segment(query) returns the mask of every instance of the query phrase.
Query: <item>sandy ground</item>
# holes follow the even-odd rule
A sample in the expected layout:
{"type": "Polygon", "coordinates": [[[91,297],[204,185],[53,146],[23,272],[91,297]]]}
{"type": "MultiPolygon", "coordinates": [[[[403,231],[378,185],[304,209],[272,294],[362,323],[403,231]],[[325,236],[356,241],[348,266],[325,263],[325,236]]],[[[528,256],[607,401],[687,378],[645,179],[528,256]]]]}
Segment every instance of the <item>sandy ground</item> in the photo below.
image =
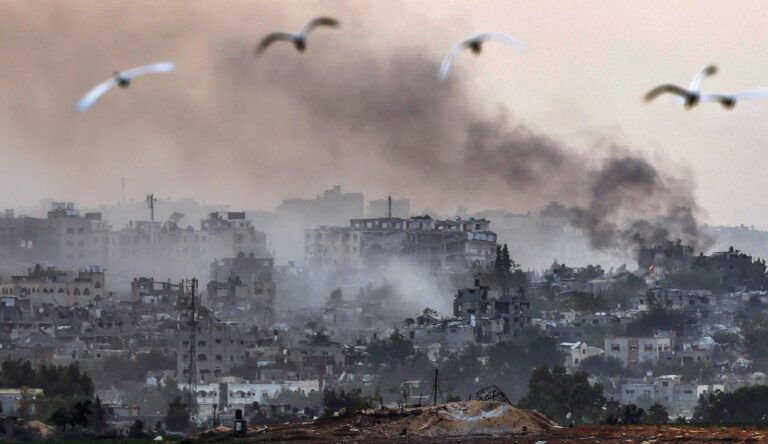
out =
{"type": "MultiPolygon", "coordinates": [[[[704,427],[671,425],[659,426],[586,426],[571,428],[559,428],[545,416],[535,411],[522,410],[506,404],[493,402],[469,401],[415,409],[370,412],[342,418],[326,419],[265,427],[251,426],[247,437],[238,439],[237,442],[387,443],[391,442],[426,443],[470,443],[477,442],[539,444],[572,443],[638,443],[642,444],[665,443],[743,443],[768,442],[768,429],[728,427],[704,427]]],[[[187,442],[233,442],[231,430],[224,426],[192,436],[187,442]]]]}

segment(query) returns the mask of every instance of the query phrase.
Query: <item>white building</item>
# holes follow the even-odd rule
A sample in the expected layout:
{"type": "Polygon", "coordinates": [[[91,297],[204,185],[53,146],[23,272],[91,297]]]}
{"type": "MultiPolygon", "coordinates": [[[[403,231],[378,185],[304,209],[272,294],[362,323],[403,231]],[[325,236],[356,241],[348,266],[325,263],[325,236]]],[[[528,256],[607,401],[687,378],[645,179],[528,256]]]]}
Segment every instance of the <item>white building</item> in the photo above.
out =
{"type": "Polygon", "coordinates": [[[601,356],[604,352],[602,349],[588,346],[585,342],[564,342],[560,344],[560,349],[564,352],[566,360],[566,367],[572,371],[578,369],[582,361],[593,356],[601,356]]]}

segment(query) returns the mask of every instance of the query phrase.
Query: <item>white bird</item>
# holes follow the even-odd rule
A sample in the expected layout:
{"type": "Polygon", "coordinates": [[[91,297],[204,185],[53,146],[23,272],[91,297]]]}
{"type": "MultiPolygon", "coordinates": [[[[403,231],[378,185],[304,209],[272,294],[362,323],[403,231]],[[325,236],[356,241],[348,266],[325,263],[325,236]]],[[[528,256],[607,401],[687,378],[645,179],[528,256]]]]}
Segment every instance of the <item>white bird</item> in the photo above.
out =
{"type": "Polygon", "coordinates": [[[157,73],[162,73],[174,71],[176,66],[173,62],[163,62],[154,64],[141,66],[120,72],[115,72],[111,78],[101,83],[89,91],[79,102],[77,106],[78,110],[82,112],[86,111],[105,93],[115,86],[126,88],[130,85],[133,78],[143,75],[157,73]]]}
{"type": "Polygon", "coordinates": [[[291,42],[298,51],[303,52],[306,48],[308,34],[317,27],[323,26],[335,28],[340,28],[340,22],[334,18],[326,17],[320,17],[311,20],[296,34],[281,32],[272,33],[263,38],[256,49],[256,55],[260,54],[273,43],[279,41],[286,41],[291,42]]]}
{"type": "Polygon", "coordinates": [[[506,34],[498,33],[485,33],[471,37],[460,42],[453,47],[443,60],[440,69],[438,76],[438,80],[442,82],[447,78],[454,59],[465,49],[471,49],[474,54],[480,54],[482,50],[482,46],[484,42],[493,40],[505,43],[519,50],[525,49],[525,45],[520,41],[513,37],[506,34]]]}
{"type": "Polygon", "coordinates": [[[673,84],[665,84],[654,88],[644,95],[645,101],[649,102],[661,95],[667,93],[673,94],[679,96],[678,98],[684,105],[687,109],[691,109],[701,101],[702,95],[700,89],[701,82],[706,77],[716,74],[718,70],[717,65],[706,65],[699,70],[693,78],[688,87],[684,88],[673,84]]]}
{"type": "Polygon", "coordinates": [[[768,88],[762,88],[758,89],[750,90],[740,92],[730,93],[706,93],[701,95],[701,102],[719,102],[724,108],[729,109],[734,108],[737,102],[745,99],[762,98],[768,97],[768,88]]]}

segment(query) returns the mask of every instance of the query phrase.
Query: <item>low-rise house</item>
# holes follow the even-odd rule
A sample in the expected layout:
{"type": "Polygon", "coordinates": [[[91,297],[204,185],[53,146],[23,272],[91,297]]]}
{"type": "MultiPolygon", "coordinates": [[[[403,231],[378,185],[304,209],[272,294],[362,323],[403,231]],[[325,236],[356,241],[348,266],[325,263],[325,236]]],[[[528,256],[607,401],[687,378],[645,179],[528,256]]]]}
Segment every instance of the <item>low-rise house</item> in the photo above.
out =
{"type": "Polygon", "coordinates": [[[19,409],[22,408],[24,403],[26,403],[29,409],[28,414],[34,415],[35,411],[35,404],[32,402],[39,397],[43,396],[43,390],[38,388],[2,388],[0,391],[0,405],[2,408],[2,412],[8,415],[13,415],[19,412],[19,409]]]}
{"type": "Polygon", "coordinates": [[[582,361],[593,356],[601,356],[604,352],[602,349],[588,346],[585,342],[564,342],[559,344],[560,350],[564,352],[566,367],[572,371],[578,368],[582,361]]]}

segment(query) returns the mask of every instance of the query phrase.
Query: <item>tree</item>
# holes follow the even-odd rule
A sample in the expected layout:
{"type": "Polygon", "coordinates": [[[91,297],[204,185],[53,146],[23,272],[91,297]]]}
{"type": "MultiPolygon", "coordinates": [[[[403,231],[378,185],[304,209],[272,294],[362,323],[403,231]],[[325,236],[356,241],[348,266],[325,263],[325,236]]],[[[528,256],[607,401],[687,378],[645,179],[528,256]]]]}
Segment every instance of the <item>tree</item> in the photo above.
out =
{"type": "Polygon", "coordinates": [[[87,428],[89,424],[89,420],[88,419],[93,412],[91,409],[92,402],[89,400],[83,400],[74,403],[71,409],[70,415],[71,419],[71,424],[74,426],[78,426],[83,428],[87,428]]]}
{"type": "Polygon", "coordinates": [[[166,427],[171,430],[184,432],[190,429],[190,415],[188,405],[182,402],[181,397],[179,396],[169,403],[167,413],[164,422],[166,427]]]}
{"type": "Polygon", "coordinates": [[[669,420],[669,416],[667,408],[661,404],[657,402],[652,405],[648,410],[646,418],[646,422],[653,424],[666,424],[669,420]]]}
{"type": "Polygon", "coordinates": [[[440,385],[443,391],[458,395],[467,395],[475,392],[483,387],[483,382],[485,369],[481,362],[482,354],[482,349],[476,345],[468,346],[462,353],[455,353],[450,355],[439,367],[440,385]]]}
{"type": "Polygon", "coordinates": [[[99,396],[97,394],[93,407],[93,411],[90,417],[90,423],[91,427],[94,431],[99,432],[103,431],[106,427],[106,413],[103,407],[99,396]]]}
{"type": "Polygon", "coordinates": [[[763,426],[768,423],[768,386],[759,385],[748,387],[743,387],[735,391],[725,393],[720,391],[700,396],[698,404],[694,412],[694,421],[710,425],[754,425],[763,426]]]}
{"type": "Polygon", "coordinates": [[[624,406],[622,414],[622,422],[625,424],[640,424],[645,413],[643,409],[634,404],[629,404],[624,406]]]}
{"type": "Polygon", "coordinates": [[[766,368],[768,365],[768,318],[762,314],[753,318],[746,326],[743,331],[744,337],[744,342],[748,356],[753,360],[758,368],[766,368]]]}
{"type": "Polygon", "coordinates": [[[54,410],[48,418],[48,422],[52,424],[60,429],[65,429],[67,425],[71,425],[71,418],[66,408],[62,406],[54,410]]]}
{"type": "Polygon", "coordinates": [[[343,388],[338,392],[333,388],[326,388],[323,393],[322,403],[325,411],[325,416],[332,417],[337,411],[340,417],[350,415],[356,412],[362,407],[363,399],[360,388],[346,392],[343,388]]]}
{"type": "Polygon", "coordinates": [[[582,360],[578,369],[591,375],[606,377],[615,377],[624,375],[627,373],[620,359],[610,356],[593,356],[582,360]]]}
{"type": "Polygon", "coordinates": [[[589,384],[587,373],[579,372],[569,375],[562,366],[551,369],[545,366],[535,369],[530,378],[528,394],[519,403],[521,407],[538,410],[561,424],[566,424],[572,421],[576,423],[594,423],[601,420],[603,413],[602,409],[606,401],[601,384],[589,384]]]}
{"type": "Polygon", "coordinates": [[[533,329],[528,329],[520,332],[514,341],[508,341],[500,342],[488,348],[487,352],[488,358],[486,370],[486,380],[495,382],[502,388],[510,399],[517,399],[525,394],[525,385],[519,381],[525,381],[529,379],[534,368],[544,366],[552,367],[564,365],[564,356],[560,351],[555,340],[549,337],[541,335],[540,331],[533,329]]]}
{"type": "Polygon", "coordinates": [[[689,322],[689,318],[683,313],[678,311],[668,310],[656,307],[646,312],[639,318],[628,324],[626,328],[626,336],[649,336],[653,335],[654,331],[675,331],[678,336],[682,336],[685,328],[689,322]]]}
{"type": "Polygon", "coordinates": [[[145,438],[146,434],[144,430],[144,424],[142,420],[136,419],[131,425],[128,431],[128,438],[145,438]]]}
{"type": "Polygon", "coordinates": [[[391,366],[402,365],[406,362],[408,358],[414,355],[415,351],[412,342],[404,337],[398,330],[395,330],[388,339],[384,340],[373,341],[368,347],[368,354],[370,362],[374,364],[383,364],[391,366]]]}

